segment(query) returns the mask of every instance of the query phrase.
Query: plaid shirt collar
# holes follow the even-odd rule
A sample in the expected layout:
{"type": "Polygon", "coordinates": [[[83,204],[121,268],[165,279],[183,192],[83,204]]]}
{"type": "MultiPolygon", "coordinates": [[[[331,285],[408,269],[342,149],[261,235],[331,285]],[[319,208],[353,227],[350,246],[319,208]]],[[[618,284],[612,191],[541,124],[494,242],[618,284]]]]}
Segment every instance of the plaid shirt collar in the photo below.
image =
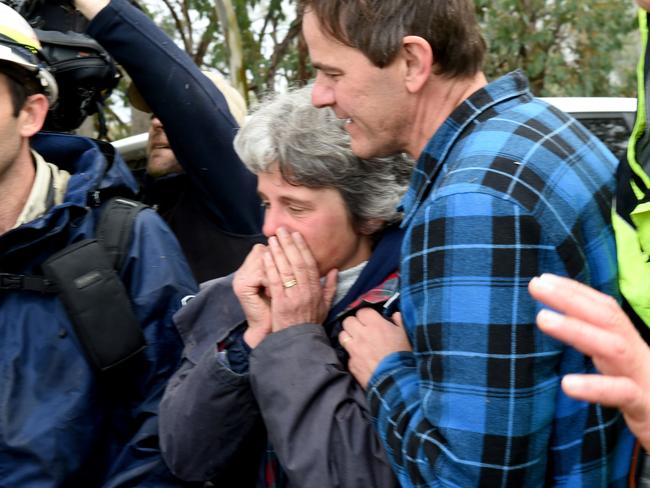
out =
{"type": "Polygon", "coordinates": [[[338,319],[343,316],[350,314],[361,308],[369,306],[377,308],[375,307],[386,302],[399,288],[399,273],[396,271],[387,276],[386,278],[382,283],[365,293],[346,307],[336,318],[338,319]]]}
{"type": "Polygon", "coordinates": [[[529,90],[528,82],[522,71],[516,70],[490,83],[474,93],[453,111],[429,141],[419,158],[408,189],[400,204],[405,216],[401,224],[403,228],[407,227],[420,204],[429,192],[449,153],[467,127],[475,121],[479,116],[498,104],[525,95],[532,96],[529,90]]]}

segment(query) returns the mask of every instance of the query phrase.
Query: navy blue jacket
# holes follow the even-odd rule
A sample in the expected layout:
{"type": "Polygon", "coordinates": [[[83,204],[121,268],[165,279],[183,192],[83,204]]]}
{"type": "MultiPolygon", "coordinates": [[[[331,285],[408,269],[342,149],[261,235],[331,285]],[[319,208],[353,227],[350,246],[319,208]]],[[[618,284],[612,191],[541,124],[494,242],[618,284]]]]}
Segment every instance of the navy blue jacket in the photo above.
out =
{"type": "Polygon", "coordinates": [[[88,33],[102,45],[128,73],[146,101],[163,125],[172,149],[187,174],[156,179],[145,186],[144,202],[158,206],[162,216],[176,234],[194,273],[199,281],[226,275],[238,268],[254,243],[263,241],[261,230],[263,214],[256,190],[257,179],[240,161],[233,148],[233,140],[238,128],[221,93],[184,52],[145,15],[124,0],[114,0],[89,23],[88,33]]]}
{"type": "MultiPolygon", "coordinates": [[[[180,482],[172,477],[161,459],[158,444],[158,404],[167,380],[177,367],[181,350],[181,340],[171,320],[183,297],[194,292],[196,286],[176,240],[158,215],[147,208],[137,216],[122,276],[147,343],[145,350],[127,363],[128,373],[110,378],[91,369],[63,305],[56,295],[24,291],[0,291],[0,487],[114,487],[123,486],[156,487],[180,486],[180,482]]],[[[0,236],[0,272],[40,275],[40,266],[49,256],[74,242],[93,237],[98,212],[86,206],[88,195],[98,190],[123,186],[134,189],[135,183],[126,166],[118,157],[110,167],[96,144],[88,139],[67,135],[43,134],[34,138],[33,146],[47,160],[72,173],[63,203],[50,208],[45,215],[0,236]]]]}

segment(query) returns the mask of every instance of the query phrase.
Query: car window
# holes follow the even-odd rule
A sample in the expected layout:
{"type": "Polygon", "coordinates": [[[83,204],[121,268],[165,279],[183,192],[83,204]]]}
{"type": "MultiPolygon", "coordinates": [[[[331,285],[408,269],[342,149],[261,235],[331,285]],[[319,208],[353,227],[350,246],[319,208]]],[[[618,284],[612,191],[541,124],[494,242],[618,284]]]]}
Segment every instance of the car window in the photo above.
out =
{"type": "Polygon", "coordinates": [[[603,142],[615,155],[619,159],[625,155],[628,140],[633,127],[636,109],[636,99],[621,97],[548,97],[543,100],[572,115],[603,142]]]}
{"type": "Polygon", "coordinates": [[[605,144],[619,160],[626,155],[627,144],[631,131],[623,117],[603,117],[601,118],[580,118],[579,121],[605,144]]]}
{"type": "MultiPolygon", "coordinates": [[[[625,155],[627,142],[632,130],[636,108],[636,99],[632,98],[600,97],[548,97],[542,99],[571,115],[577,119],[603,142],[614,154],[619,159],[625,155]]],[[[144,133],[117,141],[113,143],[130,165],[134,168],[139,168],[144,166],[146,156],[145,151],[148,134],[144,133]]]]}

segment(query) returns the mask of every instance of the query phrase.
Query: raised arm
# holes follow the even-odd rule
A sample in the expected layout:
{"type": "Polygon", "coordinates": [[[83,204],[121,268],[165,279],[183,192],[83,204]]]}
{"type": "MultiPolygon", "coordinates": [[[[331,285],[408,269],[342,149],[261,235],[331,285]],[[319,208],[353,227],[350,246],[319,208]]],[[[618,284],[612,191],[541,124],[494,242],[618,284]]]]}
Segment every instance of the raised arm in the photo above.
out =
{"type": "Polygon", "coordinates": [[[385,488],[398,486],[380,441],[370,422],[364,391],[340,362],[321,324],[305,324],[290,327],[269,335],[252,353],[250,367],[251,384],[262,413],[270,440],[292,484],[296,486],[368,487],[385,488]]]}
{"type": "Polygon", "coordinates": [[[341,363],[327,335],[328,326],[323,324],[331,304],[335,288],[335,272],[330,272],[322,285],[315,259],[299,233],[290,233],[280,227],[276,236],[271,237],[264,261],[271,297],[272,331],[252,352],[250,358],[250,372],[251,384],[267,429],[269,439],[292,486],[371,487],[383,488],[396,487],[397,483],[378,438],[370,423],[368,409],[363,390],[341,363]]]}
{"type": "Polygon", "coordinates": [[[125,69],[150,107],[163,124],[172,149],[196,188],[203,196],[224,230],[240,234],[260,234],[262,216],[256,191],[256,177],[243,166],[233,148],[233,140],[238,128],[222,94],[185,53],[144,14],[124,0],[76,0],[76,7],[91,20],[88,31],[125,69]]]}

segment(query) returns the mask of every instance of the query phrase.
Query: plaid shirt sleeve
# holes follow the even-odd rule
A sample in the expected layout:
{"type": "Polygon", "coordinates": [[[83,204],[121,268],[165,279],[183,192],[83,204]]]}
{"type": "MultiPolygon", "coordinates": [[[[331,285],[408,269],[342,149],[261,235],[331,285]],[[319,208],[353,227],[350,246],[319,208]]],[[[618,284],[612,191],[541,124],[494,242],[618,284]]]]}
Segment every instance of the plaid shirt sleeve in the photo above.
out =
{"type": "Polygon", "coordinates": [[[544,271],[562,272],[557,250],[540,236],[543,232],[537,219],[515,202],[486,193],[452,193],[428,202],[409,226],[402,261],[402,311],[415,354],[394,354],[385,359],[372,377],[368,393],[374,421],[403,486],[541,486],[548,482],[547,464],[553,466],[554,483],[576,486],[605,486],[608,482],[607,458],[614,448],[613,438],[622,430],[618,412],[570,400],[559,389],[559,376],[571,372],[594,371],[589,359],[539,332],[533,320],[539,308],[526,291],[529,280],[544,271]]]}

